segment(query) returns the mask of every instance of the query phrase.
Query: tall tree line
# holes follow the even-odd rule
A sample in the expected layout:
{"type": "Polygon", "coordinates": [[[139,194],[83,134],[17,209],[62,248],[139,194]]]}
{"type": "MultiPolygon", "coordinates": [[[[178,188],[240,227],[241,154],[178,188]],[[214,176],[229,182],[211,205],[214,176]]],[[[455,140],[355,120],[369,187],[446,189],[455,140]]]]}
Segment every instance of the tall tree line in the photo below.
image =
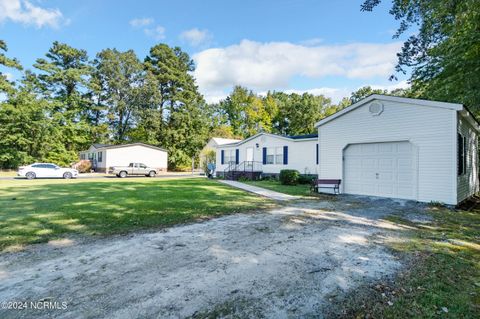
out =
{"type": "Polygon", "coordinates": [[[289,136],[316,133],[315,123],[324,118],[372,94],[386,94],[398,96],[411,96],[411,91],[402,89],[398,89],[391,91],[379,89],[374,89],[369,86],[363,87],[351,93],[350,97],[346,97],[337,103],[333,103],[331,99],[322,95],[315,95],[308,93],[301,93],[269,92],[265,95],[258,95],[244,87],[236,86],[226,99],[210,106],[211,111],[210,120],[211,124],[210,135],[219,137],[234,138],[245,138],[261,132],[271,133],[289,136]]]}
{"type": "Polygon", "coordinates": [[[151,48],[149,55],[142,62],[132,50],[122,52],[112,48],[103,50],[90,60],[86,51],[74,48],[64,43],[55,42],[44,57],[37,59],[33,70],[24,71],[17,60],[7,57],[7,44],[0,40],[0,64],[4,69],[13,68],[22,73],[22,79],[15,82],[9,80],[6,73],[0,73],[0,168],[14,168],[19,165],[36,161],[54,162],[61,165],[68,165],[78,160],[78,152],[93,143],[114,143],[143,142],[164,147],[169,151],[169,166],[173,169],[190,166],[192,157],[196,157],[208,137],[210,126],[208,121],[209,107],[200,94],[191,73],[195,65],[189,56],[179,48],[160,44],[151,48]]]}
{"type": "Polygon", "coordinates": [[[197,158],[208,138],[213,136],[246,138],[262,131],[285,135],[313,134],[315,122],[350,104],[355,98],[374,93],[370,88],[364,88],[338,104],[321,95],[269,92],[264,96],[259,96],[246,88],[237,86],[227,98],[215,104],[207,104],[199,92],[192,75],[194,64],[190,57],[178,47],[172,48],[165,44],[159,44],[151,48],[149,54],[141,61],[132,50],[122,52],[115,49],[104,49],[91,60],[85,50],[74,48],[64,43],[54,42],[44,57],[37,59],[32,70],[24,70],[16,59],[7,57],[7,45],[0,41],[0,64],[5,69],[15,69],[22,74],[22,79],[13,83],[4,73],[0,74],[0,168],[13,168],[36,161],[54,162],[60,165],[69,165],[78,160],[78,152],[87,148],[93,143],[117,143],[142,142],[163,147],[169,151],[169,169],[180,169],[190,167],[192,158],[197,158]]]}
{"type": "MultiPolygon", "coordinates": [[[[398,56],[397,72],[405,74],[410,71],[411,95],[415,97],[466,104],[475,114],[480,114],[480,0],[391,0],[392,6],[389,13],[400,23],[394,39],[404,34],[409,34],[398,56]]],[[[365,0],[360,9],[364,11],[371,11],[380,4],[382,0],[365,0]]]]}

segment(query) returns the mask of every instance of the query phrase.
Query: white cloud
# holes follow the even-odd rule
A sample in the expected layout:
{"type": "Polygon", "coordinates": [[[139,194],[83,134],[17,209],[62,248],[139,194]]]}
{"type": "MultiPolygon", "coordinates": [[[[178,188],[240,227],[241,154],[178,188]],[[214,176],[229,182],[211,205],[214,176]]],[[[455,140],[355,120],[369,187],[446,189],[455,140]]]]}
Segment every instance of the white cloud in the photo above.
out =
{"type": "Polygon", "coordinates": [[[130,25],[134,27],[142,27],[150,25],[154,23],[154,19],[152,18],[136,18],[129,21],[130,25]]]}
{"type": "Polygon", "coordinates": [[[229,93],[225,91],[220,90],[218,91],[210,91],[204,92],[204,97],[206,102],[209,103],[217,103],[222,100],[223,100],[227,97],[229,93]]]}
{"type": "Polygon", "coordinates": [[[180,39],[186,42],[192,46],[197,46],[208,43],[211,39],[212,37],[208,30],[204,29],[205,30],[201,30],[197,28],[192,28],[194,29],[187,30],[181,33],[180,35],[180,39]]]}
{"type": "MultiPolygon", "coordinates": [[[[356,87],[324,87],[305,89],[291,89],[277,90],[289,94],[294,93],[299,94],[308,93],[314,95],[323,95],[331,99],[333,103],[337,103],[341,101],[345,97],[350,98],[351,93],[365,86],[369,86],[375,89],[380,89],[390,91],[400,88],[404,89],[410,86],[407,81],[401,81],[395,84],[387,85],[367,84],[356,87]]],[[[229,92],[227,91],[206,91],[204,96],[207,103],[216,103],[224,99],[228,96],[229,92]]],[[[261,91],[256,94],[262,96],[266,96],[269,91],[261,91]]]]}
{"type": "Polygon", "coordinates": [[[27,25],[34,25],[38,28],[46,26],[57,28],[59,27],[61,23],[68,23],[68,20],[64,19],[63,15],[59,9],[43,8],[34,5],[30,2],[26,0],[0,0],[0,23],[9,20],[27,25]]]}
{"type": "Polygon", "coordinates": [[[369,85],[373,88],[371,89],[378,89],[390,91],[397,89],[405,89],[410,87],[410,84],[405,80],[399,82],[387,85],[374,85],[376,84],[369,85]]]}
{"type": "Polygon", "coordinates": [[[316,46],[322,43],[323,43],[323,39],[319,38],[311,38],[306,40],[300,41],[300,44],[306,46],[316,46]]]}
{"type": "MultiPolygon", "coordinates": [[[[276,42],[262,43],[243,39],[239,44],[221,48],[214,48],[201,51],[193,56],[197,66],[194,74],[200,89],[207,99],[211,96],[219,96],[218,92],[224,92],[236,85],[241,85],[257,91],[286,89],[290,88],[290,82],[296,77],[318,79],[330,76],[366,80],[380,77],[385,79],[394,72],[394,67],[397,59],[396,54],[402,46],[401,42],[385,44],[363,43],[355,43],[339,45],[323,45],[309,46],[284,42],[276,42]]],[[[339,96],[340,93],[334,94],[334,90],[346,92],[347,89],[320,88],[325,92],[329,89],[330,96],[339,96]]]]}
{"type": "Polygon", "coordinates": [[[144,29],[145,34],[155,39],[156,40],[161,40],[166,38],[165,33],[166,29],[164,27],[160,26],[155,26],[157,27],[144,29]]]}
{"type": "Polygon", "coordinates": [[[166,29],[162,26],[158,25],[156,26],[152,26],[155,22],[156,21],[152,18],[148,18],[144,17],[145,18],[135,18],[129,21],[129,23],[132,27],[137,28],[143,28],[143,32],[148,36],[153,38],[156,40],[162,40],[166,38],[165,33],[166,29]]]}
{"type": "Polygon", "coordinates": [[[11,81],[13,81],[15,77],[14,76],[13,74],[6,72],[2,74],[5,76],[6,80],[11,81]]]}
{"type": "Polygon", "coordinates": [[[345,88],[320,87],[322,88],[315,88],[303,90],[296,90],[294,89],[284,90],[284,92],[289,94],[292,93],[301,94],[305,93],[309,93],[313,95],[323,95],[330,98],[331,99],[333,103],[337,103],[345,97],[349,97],[352,91],[351,89],[345,88]]]}

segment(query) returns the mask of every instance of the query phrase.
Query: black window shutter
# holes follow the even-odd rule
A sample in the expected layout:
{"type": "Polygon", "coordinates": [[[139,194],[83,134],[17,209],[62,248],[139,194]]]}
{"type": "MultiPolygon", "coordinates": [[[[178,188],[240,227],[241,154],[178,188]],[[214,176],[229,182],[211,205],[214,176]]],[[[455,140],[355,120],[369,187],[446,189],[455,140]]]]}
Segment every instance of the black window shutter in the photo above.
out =
{"type": "Polygon", "coordinates": [[[236,149],[235,152],[235,163],[238,164],[239,164],[239,149],[236,149]]]}
{"type": "Polygon", "coordinates": [[[458,133],[457,136],[457,169],[458,167],[457,173],[458,175],[462,175],[464,170],[464,155],[463,157],[464,152],[463,139],[462,135],[458,133]]]}
{"type": "Polygon", "coordinates": [[[267,162],[267,148],[265,147],[263,147],[263,159],[262,157],[263,161],[264,166],[267,162]]]}
{"type": "Polygon", "coordinates": [[[224,150],[221,150],[221,163],[223,166],[224,162],[224,150]]]}
{"type": "Polygon", "coordinates": [[[288,146],[284,146],[283,149],[283,164],[286,165],[288,164],[288,146]]]}
{"type": "Polygon", "coordinates": [[[316,144],[316,163],[318,166],[319,162],[319,144],[316,144]]]}

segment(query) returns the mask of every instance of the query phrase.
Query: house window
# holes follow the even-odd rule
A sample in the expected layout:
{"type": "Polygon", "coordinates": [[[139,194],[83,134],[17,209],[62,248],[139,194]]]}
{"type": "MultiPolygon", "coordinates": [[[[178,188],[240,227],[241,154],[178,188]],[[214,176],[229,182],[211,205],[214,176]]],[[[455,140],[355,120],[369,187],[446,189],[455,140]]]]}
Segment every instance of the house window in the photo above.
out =
{"type": "Polygon", "coordinates": [[[103,158],[103,153],[102,152],[98,152],[98,162],[102,162],[103,158]]]}
{"type": "Polygon", "coordinates": [[[458,176],[463,175],[466,173],[466,163],[467,147],[466,138],[462,135],[459,133],[457,133],[457,168],[458,168],[457,172],[458,176]]]}
{"type": "Polygon", "coordinates": [[[275,148],[267,148],[266,153],[266,164],[274,164],[275,154],[275,148]]]}
{"type": "Polygon", "coordinates": [[[84,160],[85,158],[85,154],[81,154],[80,157],[81,160],[84,160]]]}
{"type": "Polygon", "coordinates": [[[271,148],[266,148],[266,164],[273,164],[282,165],[284,160],[283,156],[284,156],[283,152],[284,148],[282,147],[269,147],[271,148]]]}
{"type": "Polygon", "coordinates": [[[233,162],[234,164],[236,159],[235,156],[235,151],[234,149],[232,150],[225,150],[224,155],[224,163],[228,165],[229,164],[233,162]]]}
{"type": "Polygon", "coordinates": [[[275,152],[275,163],[280,165],[283,164],[283,147],[276,147],[275,152]]]}

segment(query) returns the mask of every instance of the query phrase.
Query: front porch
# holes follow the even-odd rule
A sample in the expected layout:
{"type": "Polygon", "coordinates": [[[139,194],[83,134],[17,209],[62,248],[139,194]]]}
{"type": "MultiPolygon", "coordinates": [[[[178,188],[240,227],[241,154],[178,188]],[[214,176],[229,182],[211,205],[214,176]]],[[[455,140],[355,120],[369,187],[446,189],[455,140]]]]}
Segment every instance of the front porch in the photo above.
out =
{"type": "Polygon", "coordinates": [[[217,172],[217,177],[222,177],[227,180],[238,180],[241,178],[245,178],[251,180],[259,180],[263,172],[262,163],[254,161],[245,161],[238,164],[234,162],[230,163],[226,169],[222,172],[217,172]]]}

